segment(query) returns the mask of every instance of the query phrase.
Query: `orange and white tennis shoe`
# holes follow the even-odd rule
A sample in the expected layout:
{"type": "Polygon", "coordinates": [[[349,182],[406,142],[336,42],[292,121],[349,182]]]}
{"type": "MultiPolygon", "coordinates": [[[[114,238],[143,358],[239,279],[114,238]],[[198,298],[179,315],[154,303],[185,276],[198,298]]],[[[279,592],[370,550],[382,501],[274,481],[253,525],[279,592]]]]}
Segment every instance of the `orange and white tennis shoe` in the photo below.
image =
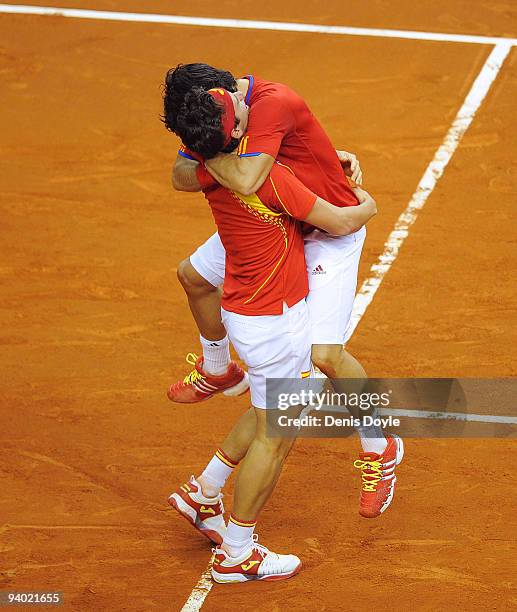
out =
{"type": "Polygon", "coordinates": [[[296,555],[279,555],[268,550],[265,546],[258,544],[255,533],[253,544],[239,557],[231,557],[223,550],[219,548],[214,550],[214,558],[211,572],[213,580],[218,583],[235,583],[259,580],[274,581],[287,579],[297,574],[302,566],[301,560],[296,555]]]}
{"type": "Polygon", "coordinates": [[[211,499],[203,496],[200,484],[192,476],[189,482],[180,486],[178,490],[170,495],[168,502],[184,518],[197,530],[214,543],[220,545],[226,532],[226,525],[224,519],[224,507],[222,501],[223,496],[221,493],[215,498],[211,499]]]}
{"type": "Polygon", "coordinates": [[[396,483],[395,468],[402,460],[404,453],[404,446],[401,438],[393,434],[388,434],[386,448],[382,454],[362,452],[359,459],[354,462],[354,466],[361,470],[362,481],[359,514],[366,518],[375,518],[385,511],[392,502],[396,483]]]}
{"type": "Polygon", "coordinates": [[[189,353],[185,359],[189,364],[195,367],[183,380],[172,385],[169,389],[167,394],[170,400],[179,403],[196,403],[209,399],[218,393],[222,393],[227,396],[236,396],[241,395],[249,390],[249,381],[247,372],[240,367],[236,362],[231,361],[225,374],[217,376],[209,374],[203,370],[203,357],[198,357],[193,353],[189,353]]]}

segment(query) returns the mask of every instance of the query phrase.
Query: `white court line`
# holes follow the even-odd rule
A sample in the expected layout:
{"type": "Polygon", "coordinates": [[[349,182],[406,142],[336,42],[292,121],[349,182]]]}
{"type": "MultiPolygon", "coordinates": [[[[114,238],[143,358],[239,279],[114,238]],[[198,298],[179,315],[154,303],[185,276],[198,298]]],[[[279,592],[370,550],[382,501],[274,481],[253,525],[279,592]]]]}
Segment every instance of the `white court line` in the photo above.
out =
{"type": "Polygon", "coordinates": [[[208,594],[212,588],[213,584],[211,577],[211,573],[212,561],[210,561],[209,565],[202,574],[200,579],[192,591],[189,597],[182,608],[180,612],[198,612],[202,606],[208,594]]]}
{"type": "MultiPolygon", "coordinates": [[[[378,411],[381,416],[408,417],[409,418],[439,420],[449,420],[467,422],[492,423],[517,425],[517,417],[501,415],[488,415],[464,413],[435,411],[396,409],[391,408],[385,409],[380,408],[378,411]]],[[[325,412],[332,412],[346,414],[350,414],[347,410],[340,407],[329,405],[323,405],[321,410],[325,412]]],[[[311,412],[318,412],[314,410],[311,412]]]]}
{"type": "Polygon", "coordinates": [[[212,18],[157,14],[118,12],[39,6],[0,4],[0,13],[43,15],[59,16],[83,19],[186,25],[194,26],[279,31],[373,37],[452,42],[496,45],[502,42],[511,45],[517,45],[517,38],[496,37],[401,30],[337,26],[284,22],[212,18]]]}
{"type": "Polygon", "coordinates": [[[517,425],[517,417],[498,415],[486,415],[462,413],[434,411],[413,410],[395,409],[379,410],[381,415],[390,415],[394,416],[427,419],[451,420],[469,422],[493,423],[504,424],[510,424],[517,425]]]}
{"type": "Polygon", "coordinates": [[[347,333],[347,339],[351,337],[381,284],[385,276],[398,256],[400,248],[409,234],[409,229],[413,224],[436,185],[457,148],[459,143],[472,121],[478,109],[486,96],[511,48],[511,44],[499,43],[494,48],[488,57],[444,139],[424,173],[407,207],[399,217],[384,246],[383,252],[372,266],[369,275],[363,283],[355,299],[353,311],[349,329],[347,333]]]}

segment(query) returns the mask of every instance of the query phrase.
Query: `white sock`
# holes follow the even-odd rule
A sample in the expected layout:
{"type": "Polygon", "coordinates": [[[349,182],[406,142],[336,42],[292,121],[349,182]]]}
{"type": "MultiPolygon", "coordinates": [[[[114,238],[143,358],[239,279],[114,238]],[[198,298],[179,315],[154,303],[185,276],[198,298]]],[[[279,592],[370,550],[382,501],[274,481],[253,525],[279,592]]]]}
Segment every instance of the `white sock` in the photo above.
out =
{"type": "Polygon", "coordinates": [[[374,425],[362,426],[357,427],[358,434],[359,434],[363,452],[382,454],[387,446],[387,441],[381,427],[374,425]]]}
{"type": "Polygon", "coordinates": [[[214,375],[222,375],[226,373],[231,360],[230,357],[229,340],[227,334],[223,339],[215,341],[205,339],[205,338],[200,335],[200,339],[203,350],[203,369],[208,373],[214,375]]]}
{"type": "Polygon", "coordinates": [[[232,514],[229,519],[227,528],[222,547],[230,556],[235,558],[241,555],[250,547],[253,542],[253,533],[256,525],[256,521],[242,521],[236,518],[232,514]]]}
{"type": "Polygon", "coordinates": [[[197,480],[201,484],[204,494],[210,497],[216,497],[224,486],[228,478],[238,464],[232,460],[219,448],[213,457],[210,461],[201,475],[197,480]]]}

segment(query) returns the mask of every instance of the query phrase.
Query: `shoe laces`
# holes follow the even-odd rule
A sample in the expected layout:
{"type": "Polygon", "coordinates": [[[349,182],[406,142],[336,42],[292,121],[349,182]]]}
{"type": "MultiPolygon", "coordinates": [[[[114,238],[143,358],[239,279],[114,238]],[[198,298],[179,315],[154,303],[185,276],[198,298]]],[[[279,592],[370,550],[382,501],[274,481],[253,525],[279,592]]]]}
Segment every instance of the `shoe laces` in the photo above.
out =
{"type": "Polygon", "coordinates": [[[363,492],[375,492],[378,484],[381,480],[383,476],[383,471],[382,456],[378,460],[358,460],[354,461],[354,467],[361,469],[362,485],[363,492]]]}
{"type": "MultiPolygon", "coordinates": [[[[202,374],[195,368],[184,378],[183,382],[186,384],[193,384],[196,382],[205,378],[203,374],[202,374]]],[[[198,357],[195,353],[188,353],[186,357],[186,362],[193,366],[197,363],[198,357]]]]}
{"type": "Polygon", "coordinates": [[[275,564],[279,559],[279,555],[271,551],[266,547],[258,543],[258,534],[253,534],[253,538],[252,551],[254,550],[258,552],[262,559],[261,566],[265,572],[272,571],[272,573],[277,573],[278,570],[274,571],[275,564]]]}
{"type": "Polygon", "coordinates": [[[267,554],[270,554],[270,551],[264,546],[258,543],[258,534],[254,533],[252,536],[253,541],[252,548],[252,549],[257,550],[263,559],[264,559],[267,554]]]}
{"type": "Polygon", "coordinates": [[[257,551],[262,560],[260,565],[261,571],[265,573],[277,574],[281,572],[280,556],[278,554],[271,551],[266,547],[258,543],[258,535],[253,533],[253,538],[252,551],[257,551]]]}

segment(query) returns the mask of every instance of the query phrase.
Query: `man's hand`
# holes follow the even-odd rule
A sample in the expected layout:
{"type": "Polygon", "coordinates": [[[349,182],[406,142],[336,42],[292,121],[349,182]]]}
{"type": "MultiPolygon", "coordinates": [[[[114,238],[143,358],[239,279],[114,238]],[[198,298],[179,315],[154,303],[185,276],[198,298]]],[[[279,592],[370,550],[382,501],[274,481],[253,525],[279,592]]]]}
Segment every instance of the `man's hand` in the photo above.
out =
{"type": "Polygon", "coordinates": [[[346,151],[336,150],[337,155],[339,160],[346,175],[352,179],[356,184],[361,185],[362,183],[362,173],[358,159],[355,155],[346,151]]]}
{"type": "Polygon", "coordinates": [[[377,212],[376,202],[370,194],[361,188],[357,187],[353,189],[359,202],[359,206],[352,206],[341,208],[335,206],[318,197],[312,209],[305,219],[306,222],[334,235],[344,236],[357,231],[373,217],[377,212]]]}
{"type": "Polygon", "coordinates": [[[354,187],[352,190],[356,196],[360,205],[370,201],[375,202],[375,201],[371,195],[365,190],[359,187],[354,187]]]}

